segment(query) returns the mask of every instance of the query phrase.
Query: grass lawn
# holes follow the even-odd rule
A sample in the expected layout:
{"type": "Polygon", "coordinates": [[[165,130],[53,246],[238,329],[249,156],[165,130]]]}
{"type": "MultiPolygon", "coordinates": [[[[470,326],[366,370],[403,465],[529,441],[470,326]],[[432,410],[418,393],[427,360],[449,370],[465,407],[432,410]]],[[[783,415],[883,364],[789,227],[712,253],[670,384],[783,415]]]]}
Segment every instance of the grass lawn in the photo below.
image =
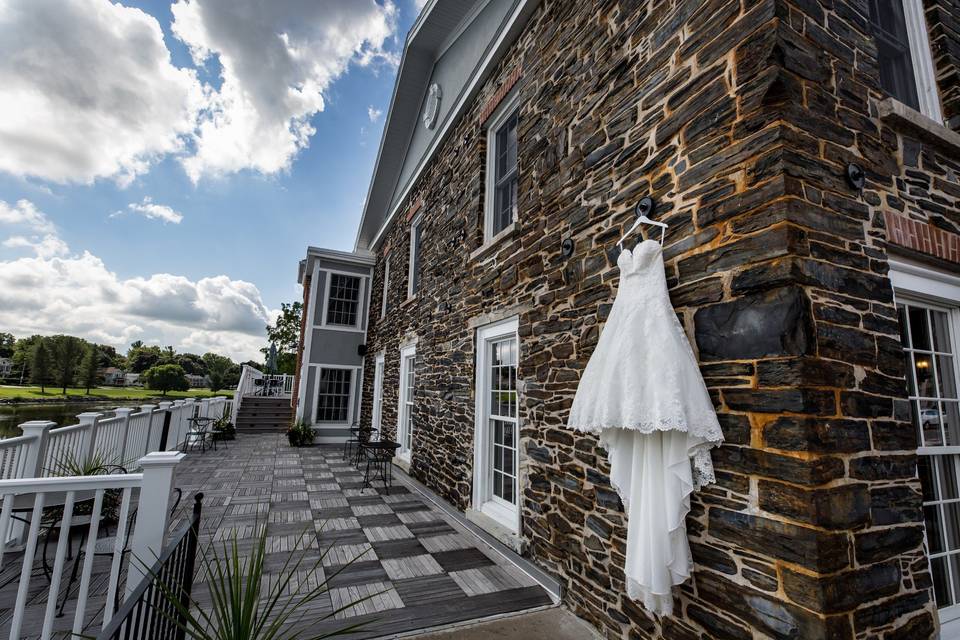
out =
{"type": "MultiPolygon", "coordinates": [[[[75,398],[95,398],[133,400],[150,399],[162,397],[160,392],[136,387],[100,387],[92,388],[88,397],[84,388],[68,388],[66,396],[61,393],[61,388],[47,386],[45,393],[41,393],[40,387],[30,386],[0,386],[0,400],[22,399],[27,400],[33,399],[50,401],[59,399],[68,400],[75,398]]],[[[167,398],[175,399],[188,397],[199,398],[209,397],[217,395],[221,396],[232,397],[234,389],[222,390],[214,393],[207,389],[192,389],[186,392],[176,391],[171,391],[166,394],[167,398]]]]}

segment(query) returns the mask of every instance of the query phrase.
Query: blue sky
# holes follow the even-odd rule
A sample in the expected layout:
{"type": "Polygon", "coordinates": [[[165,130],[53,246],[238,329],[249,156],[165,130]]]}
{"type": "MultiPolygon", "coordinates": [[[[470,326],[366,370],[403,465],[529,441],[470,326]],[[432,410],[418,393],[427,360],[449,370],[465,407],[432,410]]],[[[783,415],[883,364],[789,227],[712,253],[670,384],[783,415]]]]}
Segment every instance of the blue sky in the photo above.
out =
{"type": "MultiPolygon", "coordinates": [[[[180,349],[227,348],[236,358],[252,352],[258,319],[300,296],[296,282],[296,265],[308,244],[351,250],[389,102],[403,39],[418,11],[415,0],[397,0],[395,7],[378,0],[372,11],[387,12],[387,38],[379,22],[363,45],[363,51],[347,57],[339,72],[324,72],[325,85],[317,93],[324,106],[301,121],[315,130],[280,170],[265,169],[244,157],[244,151],[216,151],[216,159],[206,161],[199,177],[188,175],[182,160],[196,154],[199,142],[181,129],[178,151],[141,153],[133,179],[123,177],[128,169],[112,171],[81,166],[62,169],[47,168],[74,151],[61,149],[55,158],[34,159],[34,150],[42,147],[40,135],[18,156],[0,157],[0,199],[10,211],[25,200],[56,229],[54,235],[69,248],[44,252],[31,246],[46,231],[24,227],[25,216],[7,212],[7,225],[0,224],[0,268],[16,264],[20,273],[29,273],[41,260],[57,274],[57,265],[72,272],[70,260],[86,251],[120,282],[119,293],[105,296],[108,302],[89,309],[90,314],[127,318],[127,329],[118,322],[98,333],[90,317],[73,329],[93,339],[117,343],[142,331],[147,342],[172,343],[180,349]],[[154,318],[139,286],[131,299],[124,281],[149,281],[155,294],[154,273],[186,278],[191,297],[200,280],[216,276],[254,284],[259,293],[248,296],[256,317],[221,323],[227,315],[216,309],[200,319],[186,312],[184,327],[176,327],[179,316],[161,311],[154,318]],[[157,204],[181,216],[177,223],[138,214],[130,205],[157,204]],[[111,310],[109,298],[137,300],[111,310]],[[32,238],[24,242],[10,241],[14,236],[32,238]]],[[[224,28],[215,22],[219,16],[201,0],[183,0],[195,12],[193,21],[212,35],[196,37],[191,44],[212,49],[200,65],[174,30],[171,2],[125,0],[123,8],[139,8],[159,23],[170,58],[166,73],[180,69],[196,69],[194,85],[223,90],[221,56],[251,60],[245,81],[252,87],[272,80],[266,72],[259,77],[258,53],[242,33],[246,18],[224,28]],[[213,49],[218,28],[223,30],[221,51],[213,49]]],[[[52,333],[71,330],[71,323],[57,327],[57,319],[29,320],[31,306],[15,299],[16,313],[3,314],[4,295],[0,293],[0,331],[52,333]]],[[[53,14],[17,17],[22,25],[0,20],[0,41],[6,29],[32,27],[44,35],[48,25],[54,38],[53,14]]],[[[332,2],[312,20],[337,19],[336,11],[352,12],[355,7],[332,2]]],[[[144,86],[121,86],[119,91],[142,96],[162,83],[152,82],[144,86]]],[[[154,135],[161,125],[138,123],[135,135],[154,135]]],[[[69,101],[50,105],[54,120],[73,107],[69,101]]],[[[82,12],[107,0],[69,0],[82,12]]],[[[30,62],[0,70],[0,79],[29,68],[30,62]]],[[[79,140],[77,146],[109,145],[112,132],[104,139],[79,140]]],[[[306,19],[302,16],[269,16],[280,25],[306,19]]],[[[91,82],[128,73],[105,68],[91,82]]],[[[185,303],[212,309],[217,303],[201,297],[185,303]]],[[[281,109],[267,95],[258,109],[281,109]]],[[[127,12],[136,25],[149,24],[147,17],[127,12]]],[[[317,53],[340,47],[317,40],[317,53]]],[[[37,117],[36,128],[60,126],[37,117]]],[[[0,130],[0,147],[5,139],[18,133],[0,130]]],[[[34,126],[31,113],[14,114],[34,126]]],[[[314,29],[302,38],[321,38],[314,29]]],[[[51,296],[59,295],[55,284],[49,283],[51,296]]],[[[25,70],[19,82],[32,83],[25,70]]],[[[158,100],[171,93],[161,87],[158,100]]],[[[153,109],[134,102],[132,109],[153,109]]],[[[41,86],[45,96],[57,90],[41,86]]],[[[102,115],[94,111],[92,128],[102,115]]],[[[131,25],[131,43],[138,38],[131,25]]],[[[37,310],[51,316],[51,308],[37,310]]],[[[16,294],[8,289],[7,302],[16,294]]],[[[179,285],[163,291],[178,292],[179,285]]]]}

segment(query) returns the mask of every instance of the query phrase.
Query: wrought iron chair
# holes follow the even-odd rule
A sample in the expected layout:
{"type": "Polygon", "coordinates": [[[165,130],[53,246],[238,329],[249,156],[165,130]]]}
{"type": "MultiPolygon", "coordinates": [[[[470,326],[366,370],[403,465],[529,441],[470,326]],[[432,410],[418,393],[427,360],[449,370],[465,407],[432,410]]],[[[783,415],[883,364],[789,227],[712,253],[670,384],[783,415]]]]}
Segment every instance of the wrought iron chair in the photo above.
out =
{"type": "Polygon", "coordinates": [[[216,441],[212,436],[211,426],[213,422],[213,418],[207,417],[194,417],[187,420],[191,425],[184,439],[182,452],[186,453],[191,446],[195,447],[198,441],[200,443],[202,454],[206,451],[208,441],[214,450],[218,450],[216,441]]]}

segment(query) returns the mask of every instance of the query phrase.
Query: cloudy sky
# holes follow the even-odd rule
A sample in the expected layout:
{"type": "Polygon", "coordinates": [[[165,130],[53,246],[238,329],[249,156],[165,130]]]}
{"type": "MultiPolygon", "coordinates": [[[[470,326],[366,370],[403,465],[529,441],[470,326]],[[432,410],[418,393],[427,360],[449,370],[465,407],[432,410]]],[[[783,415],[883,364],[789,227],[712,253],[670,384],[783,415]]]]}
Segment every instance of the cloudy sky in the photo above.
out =
{"type": "Polygon", "coordinates": [[[297,299],[296,267],[308,244],[351,250],[405,36],[424,0],[122,0],[0,0],[0,330],[19,334],[67,332],[124,349],[134,339],[196,352],[216,350],[242,360],[260,355],[264,326],[283,302],[297,299]]]}

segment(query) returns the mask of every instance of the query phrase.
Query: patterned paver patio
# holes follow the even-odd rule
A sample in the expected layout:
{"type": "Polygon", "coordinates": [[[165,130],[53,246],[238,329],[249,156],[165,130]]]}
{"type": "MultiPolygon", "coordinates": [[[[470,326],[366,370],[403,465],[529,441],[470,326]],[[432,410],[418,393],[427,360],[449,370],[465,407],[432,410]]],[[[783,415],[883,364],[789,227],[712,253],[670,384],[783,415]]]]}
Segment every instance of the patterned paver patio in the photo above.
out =
{"type": "MultiPolygon", "coordinates": [[[[379,637],[552,604],[548,593],[534,580],[487,543],[472,534],[400,478],[388,494],[378,482],[375,489],[362,489],[363,477],[350,462],[342,461],[339,449],[326,447],[290,448],[284,436],[243,434],[226,449],[190,454],[178,467],[174,484],[184,490],[184,500],[172,527],[184,522],[196,491],[204,492],[201,542],[238,537],[244,549],[252,546],[260,527],[266,526],[269,570],[277,573],[292,552],[305,554],[305,565],[311,567],[324,549],[322,575],[301,575],[297,578],[309,584],[329,576],[329,591],[311,604],[300,624],[314,634],[362,622],[366,625],[348,638],[379,637]],[[339,609],[330,620],[318,621],[324,616],[339,609]],[[294,551],[299,540],[307,551],[294,551]]],[[[199,599],[205,602],[206,590],[202,575],[195,590],[199,599]]]]}

